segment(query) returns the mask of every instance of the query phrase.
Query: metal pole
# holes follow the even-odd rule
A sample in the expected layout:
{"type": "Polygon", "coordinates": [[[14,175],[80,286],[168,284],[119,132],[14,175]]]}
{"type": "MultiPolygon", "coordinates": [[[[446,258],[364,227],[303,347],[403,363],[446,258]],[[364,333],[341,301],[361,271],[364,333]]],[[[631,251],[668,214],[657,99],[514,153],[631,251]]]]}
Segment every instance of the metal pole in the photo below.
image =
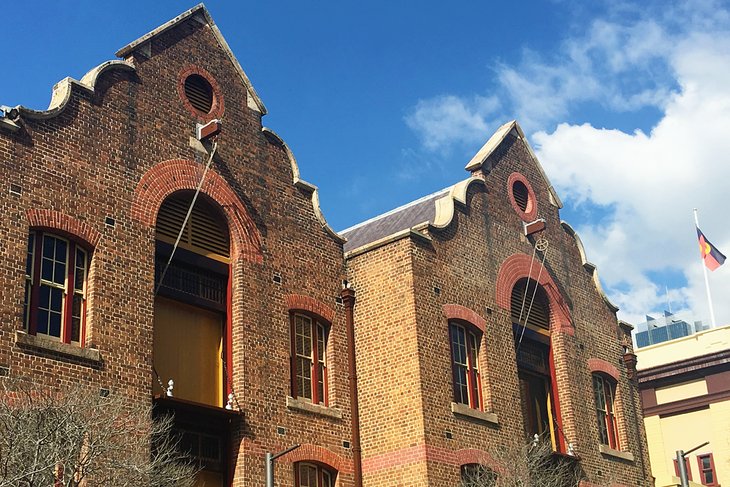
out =
{"type": "MultiPolygon", "coordinates": [[[[702,262],[702,266],[704,275],[706,291],[708,300],[712,328],[716,327],[715,320],[714,311],[712,301],[709,284],[707,268],[703,256],[702,262]]],[[[697,230],[699,228],[698,215],[698,211],[695,207],[694,212],[694,216],[697,230]]],[[[702,254],[704,257],[704,249],[702,249],[702,254]]]]}
{"type": "Polygon", "coordinates": [[[689,483],[688,476],[686,468],[684,453],[682,450],[676,450],[676,459],[678,466],[678,470],[680,479],[681,487],[689,487],[689,483]]]}
{"type": "Polygon", "coordinates": [[[345,280],[341,294],[342,301],[345,307],[346,317],[346,326],[348,345],[348,363],[351,409],[352,447],[354,478],[354,487],[362,487],[362,473],[361,454],[360,431],[359,412],[358,381],[356,367],[354,316],[355,292],[345,280]]]}
{"type": "Polygon", "coordinates": [[[269,452],[266,452],[266,487],[274,487],[274,463],[273,454],[269,452]]]}
{"type": "Polygon", "coordinates": [[[265,453],[266,473],[266,487],[274,487],[274,469],[275,465],[274,461],[278,458],[300,447],[301,445],[297,444],[279,453],[275,454],[268,452],[265,453]]]}

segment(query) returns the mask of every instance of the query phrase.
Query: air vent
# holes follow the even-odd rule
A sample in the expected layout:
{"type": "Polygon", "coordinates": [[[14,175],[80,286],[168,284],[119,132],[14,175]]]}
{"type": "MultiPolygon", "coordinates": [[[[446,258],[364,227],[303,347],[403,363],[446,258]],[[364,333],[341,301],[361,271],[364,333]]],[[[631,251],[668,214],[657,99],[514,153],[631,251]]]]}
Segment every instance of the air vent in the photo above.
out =
{"type": "Polygon", "coordinates": [[[514,198],[517,205],[523,212],[526,212],[527,210],[529,198],[529,192],[527,186],[521,181],[515,181],[512,189],[514,198]]]}
{"type": "MultiPolygon", "coordinates": [[[[198,198],[180,240],[180,246],[187,249],[209,257],[218,256],[228,258],[230,255],[228,230],[219,213],[216,209],[202,199],[198,198]]],[[[174,243],[182,226],[192,199],[192,193],[169,198],[163,203],[158,215],[156,228],[157,238],[170,243],[174,243]]]]}
{"type": "Polygon", "coordinates": [[[512,291],[511,298],[511,314],[512,322],[521,325],[526,325],[549,330],[550,325],[549,304],[547,297],[543,288],[535,280],[524,278],[517,281],[512,291]]]}
{"type": "Polygon", "coordinates": [[[213,104],[213,89],[210,83],[203,77],[197,74],[192,74],[185,79],[184,86],[185,94],[189,102],[195,109],[207,114],[210,112],[213,104]]]}

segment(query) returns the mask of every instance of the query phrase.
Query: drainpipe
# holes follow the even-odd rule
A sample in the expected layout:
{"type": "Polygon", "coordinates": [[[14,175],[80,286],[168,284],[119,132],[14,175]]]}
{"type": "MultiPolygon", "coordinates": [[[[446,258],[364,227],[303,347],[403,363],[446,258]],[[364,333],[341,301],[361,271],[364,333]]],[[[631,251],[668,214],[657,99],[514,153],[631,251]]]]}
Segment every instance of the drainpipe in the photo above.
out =
{"type": "Polygon", "coordinates": [[[352,444],[354,475],[354,487],[362,487],[362,471],[360,437],[359,410],[355,350],[354,314],[355,292],[347,281],[343,281],[343,288],[341,292],[341,297],[345,308],[347,336],[348,342],[348,362],[352,426],[352,444]]]}

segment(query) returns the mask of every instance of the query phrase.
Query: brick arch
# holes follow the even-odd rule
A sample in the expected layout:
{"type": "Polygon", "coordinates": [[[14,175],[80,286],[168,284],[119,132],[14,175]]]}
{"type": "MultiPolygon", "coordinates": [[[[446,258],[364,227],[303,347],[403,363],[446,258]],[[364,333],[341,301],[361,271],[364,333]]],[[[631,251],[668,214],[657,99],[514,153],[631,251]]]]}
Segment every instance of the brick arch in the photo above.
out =
{"type": "Polygon", "coordinates": [[[472,310],[463,306],[456,304],[444,304],[442,310],[445,317],[450,320],[455,319],[461,320],[469,323],[479,329],[482,333],[486,333],[486,320],[472,310]]]}
{"type": "Polygon", "coordinates": [[[302,444],[300,447],[285,455],[281,459],[287,462],[294,463],[306,461],[321,463],[333,469],[341,474],[351,474],[353,471],[352,462],[335,453],[330,450],[320,446],[312,444],[302,444]]]}
{"type": "Polygon", "coordinates": [[[455,463],[460,466],[470,464],[478,464],[485,465],[498,473],[501,469],[499,464],[488,452],[476,449],[461,449],[454,452],[455,463]]]}
{"type": "Polygon", "coordinates": [[[498,274],[496,286],[496,304],[509,312],[511,305],[511,291],[518,280],[529,276],[543,287],[548,298],[550,309],[550,327],[552,332],[561,332],[574,336],[574,329],[571,322],[570,313],[564,300],[550,274],[537,259],[533,262],[531,257],[525,254],[518,253],[512,255],[505,260],[500,267],[498,274]],[[532,270],[530,270],[532,261],[532,270]]]}
{"type": "Polygon", "coordinates": [[[620,373],[617,367],[607,361],[600,359],[596,358],[588,359],[588,366],[592,374],[593,373],[602,373],[607,375],[614,379],[617,383],[620,378],[620,373]]]}
{"type": "Polygon", "coordinates": [[[96,247],[101,237],[101,233],[86,222],[82,221],[58,211],[47,209],[28,209],[26,213],[30,228],[41,228],[63,233],[81,242],[91,249],[96,247]]]}
{"type": "Polygon", "coordinates": [[[297,310],[307,311],[320,317],[330,323],[334,322],[335,311],[324,303],[308,296],[297,294],[290,294],[286,296],[287,307],[290,311],[297,310]]]}
{"type": "MultiPolygon", "coordinates": [[[[131,213],[133,218],[150,227],[154,227],[159,209],[165,199],[173,193],[180,190],[196,190],[205,167],[192,161],[177,159],[158,163],[146,172],[140,180],[135,190],[131,213]]],[[[200,192],[205,194],[219,205],[227,220],[231,235],[231,256],[236,260],[241,259],[259,263],[263,261],[260,235],[245,207],[234,191],[220,175],[213,171],[208,171],[200,192]]]]}

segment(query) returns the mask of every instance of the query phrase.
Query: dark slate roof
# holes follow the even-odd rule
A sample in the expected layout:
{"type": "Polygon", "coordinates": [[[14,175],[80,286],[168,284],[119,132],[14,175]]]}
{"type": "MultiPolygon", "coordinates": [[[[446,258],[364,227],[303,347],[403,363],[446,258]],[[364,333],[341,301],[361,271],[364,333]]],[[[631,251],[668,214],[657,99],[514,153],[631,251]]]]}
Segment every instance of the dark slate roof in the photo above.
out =
{"type": "Polygon", "coordinates": [[[432,222],[435,216],[436,210],[435,202],[450,191],[452,187],[449,187],[429,195],[349,228],[338,233],[348,240],[344,245],[345,252],[353,250],[424,222],[432,222]]]}

